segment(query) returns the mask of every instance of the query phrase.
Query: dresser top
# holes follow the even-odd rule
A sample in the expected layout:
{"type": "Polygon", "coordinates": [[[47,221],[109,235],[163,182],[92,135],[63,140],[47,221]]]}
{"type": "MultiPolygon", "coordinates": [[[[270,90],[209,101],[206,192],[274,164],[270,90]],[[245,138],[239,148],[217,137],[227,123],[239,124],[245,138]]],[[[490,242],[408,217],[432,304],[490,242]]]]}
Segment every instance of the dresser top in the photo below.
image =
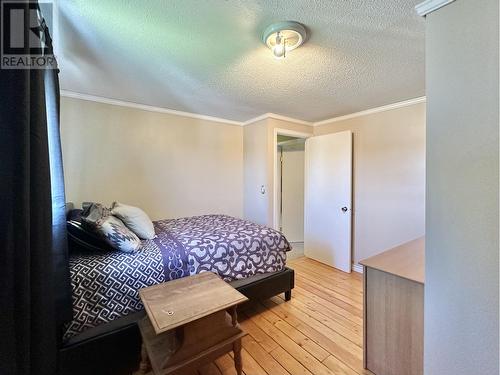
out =
{"type": "Polygon", "coordinates": [[[170,281],[139,290],[139,294],[156,334],[164,332],[194,321],[211,314],[231,307],[247,301],[247,298],[215,274],[210,272],[204,272],[199,274],[170,281]]]}
{"type": "Polygon", "coordinates": [[[403,244],[377,255],[363,260],[359,262],[363,266],[389,273],[403,278],[423,284],[425,283],[425,237],[422,237],[403,244]]]}

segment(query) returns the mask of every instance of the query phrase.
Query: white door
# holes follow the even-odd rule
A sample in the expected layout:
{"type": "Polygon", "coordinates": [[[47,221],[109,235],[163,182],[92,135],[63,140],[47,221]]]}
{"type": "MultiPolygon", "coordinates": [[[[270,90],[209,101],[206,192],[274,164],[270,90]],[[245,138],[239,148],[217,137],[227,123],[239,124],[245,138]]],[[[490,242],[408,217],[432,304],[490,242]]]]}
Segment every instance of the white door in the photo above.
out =
{"type": "Polygon", "coordinates": [[[342,132],[308,138],[305,147],[305,194],[304,251],[306,256],[346,272],[351,272],[351,214],[352,192],[352,134],[350,130],[342,132]]]}

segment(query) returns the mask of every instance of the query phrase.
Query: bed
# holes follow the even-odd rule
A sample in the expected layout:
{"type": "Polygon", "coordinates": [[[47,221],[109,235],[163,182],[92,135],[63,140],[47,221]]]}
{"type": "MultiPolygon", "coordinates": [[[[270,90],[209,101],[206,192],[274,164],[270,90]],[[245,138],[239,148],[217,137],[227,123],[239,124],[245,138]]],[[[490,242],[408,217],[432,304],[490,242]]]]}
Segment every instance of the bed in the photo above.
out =
{"type": "Polygon", "coordinates": [[[265,299],[283,292],[289,300],[294,282],[293,271],[285,266],[287,253],[291,248],[285,237],[279,232],[267,227],[225,215],[205,215],[187,218],[154,221],[156,239],[142,241],[142,250],[132,253],[125,253],[104,249],[100,251],[89,251],[70,235],[70,268],[72,283],[74,317],[64,331],[59,374],[128,374],[135,368],[139,361],[140,339],[136,322],[145,315],[138,294],[139,289],[152,285],[201,272],[214,272],[251,299],[265,299]]]}

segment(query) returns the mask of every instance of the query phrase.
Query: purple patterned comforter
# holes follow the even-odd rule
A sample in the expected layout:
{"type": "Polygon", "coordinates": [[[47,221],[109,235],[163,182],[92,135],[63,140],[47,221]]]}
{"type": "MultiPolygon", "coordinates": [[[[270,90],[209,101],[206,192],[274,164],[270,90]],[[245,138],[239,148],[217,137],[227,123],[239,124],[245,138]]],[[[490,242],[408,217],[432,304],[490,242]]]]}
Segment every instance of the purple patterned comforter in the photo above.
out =
{"type": "Polygon", "coordinates": [[[227,281],[244,278],[260,273],[274,272],[283,269],[286,259],[286,252],[291,249],[287,240],[280,232],[251,222],[224,215],[206,215],[194,217],[158,221],[154,223],[157,238],[144,241],[142,249],[134,253],[112,252],[73,254],[70,258],[70,269],[73,294],[73,321],[69,324],[65,335],[66,339],[90,328],[143,309],[138,293],[139,289],[166,281],[206,271],[215,272],[227,281]]]}

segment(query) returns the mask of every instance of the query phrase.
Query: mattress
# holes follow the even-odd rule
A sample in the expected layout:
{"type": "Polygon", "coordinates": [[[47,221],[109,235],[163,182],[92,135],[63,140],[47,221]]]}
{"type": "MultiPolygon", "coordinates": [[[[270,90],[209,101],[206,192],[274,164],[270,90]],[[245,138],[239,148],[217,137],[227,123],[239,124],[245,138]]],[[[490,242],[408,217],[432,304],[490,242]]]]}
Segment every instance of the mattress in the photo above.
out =
{"type": "Polygon", "coordinates": [[[155,221],[156,238],[142,242],[142,250],[132,253],[126,253],[115,251],[89,252],[77,252],[70,255],[70,269],[73,299],[73,321],[68,324],[64,337],[67,339],[88,329],[144,309],[137,293],[139,289],[163,282],[203,272],[214,272],[227,281],[233,281],[255,275],[279,271],[284,268],[286,260],[286,252],[291,250],[290,244],[281,233],[273,229],[250,222],[225,215],[205,215],[194,217],[155,221]]]}

